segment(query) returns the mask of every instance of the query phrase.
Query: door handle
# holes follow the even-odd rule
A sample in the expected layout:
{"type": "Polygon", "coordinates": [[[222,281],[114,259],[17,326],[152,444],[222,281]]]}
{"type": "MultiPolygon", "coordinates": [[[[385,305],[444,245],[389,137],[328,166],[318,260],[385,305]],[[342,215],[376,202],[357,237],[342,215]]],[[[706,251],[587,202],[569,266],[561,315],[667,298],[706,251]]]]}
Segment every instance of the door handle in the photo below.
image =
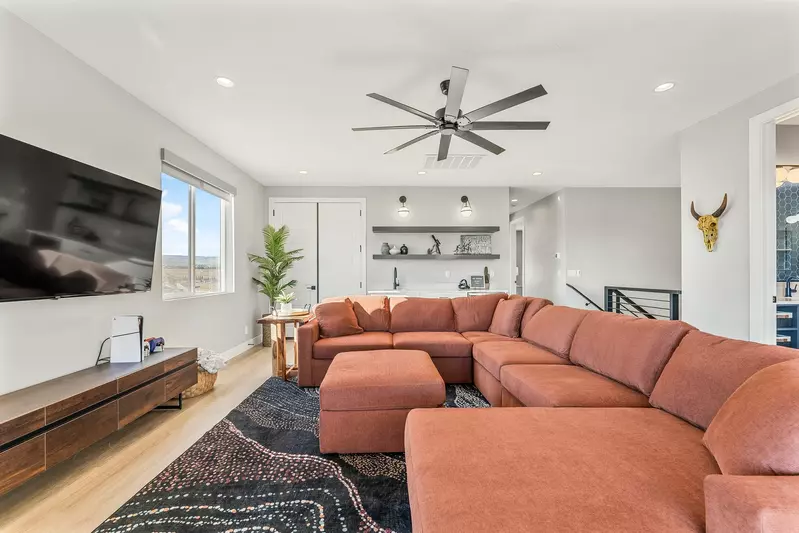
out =
{"type": "Polygon", "coordinates": [[[306,285],[306,289],[309,290],[316,290],[316,285],[306,285]]]}

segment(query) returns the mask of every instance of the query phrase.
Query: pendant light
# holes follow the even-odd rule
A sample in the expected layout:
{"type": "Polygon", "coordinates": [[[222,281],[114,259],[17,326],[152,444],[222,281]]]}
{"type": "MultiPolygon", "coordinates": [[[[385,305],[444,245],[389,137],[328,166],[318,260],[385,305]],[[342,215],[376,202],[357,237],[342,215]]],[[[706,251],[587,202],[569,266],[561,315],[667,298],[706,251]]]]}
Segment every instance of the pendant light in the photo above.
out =
{"type": "Polygon", "coordinates": [[[463,195],[461,198],[462,206],[460,210],[461,216],[467,218],[472,215],[472,208],[469,201],[467,196],[463,195]]]}
{"type": "Polygon", "coordinates": [[[409,208],[404,204],[407,200],[406,196],[400,196],[398,201],[402,204],[397,210],[398,216],[402,218],[406,218],[409,216],[410,212],[409,208]]]}

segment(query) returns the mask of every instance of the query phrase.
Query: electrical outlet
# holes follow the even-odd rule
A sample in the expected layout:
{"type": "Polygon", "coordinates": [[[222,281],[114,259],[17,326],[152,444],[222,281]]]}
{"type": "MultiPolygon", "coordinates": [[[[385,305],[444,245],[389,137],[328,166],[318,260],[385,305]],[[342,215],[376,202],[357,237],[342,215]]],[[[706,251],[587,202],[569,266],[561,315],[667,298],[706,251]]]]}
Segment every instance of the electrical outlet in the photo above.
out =
{"type": "Polygon", "coordinates": [[[249,334],[249,327],[250,326],[246,325],[244,327],[244,334],[247,335],[249,334]]]}
{"type": "Polygon", "coordinates": [[[567,277],[580,277],[582,272],[578,269],[570,269],[568,270],[567,271],[567,277]]]}

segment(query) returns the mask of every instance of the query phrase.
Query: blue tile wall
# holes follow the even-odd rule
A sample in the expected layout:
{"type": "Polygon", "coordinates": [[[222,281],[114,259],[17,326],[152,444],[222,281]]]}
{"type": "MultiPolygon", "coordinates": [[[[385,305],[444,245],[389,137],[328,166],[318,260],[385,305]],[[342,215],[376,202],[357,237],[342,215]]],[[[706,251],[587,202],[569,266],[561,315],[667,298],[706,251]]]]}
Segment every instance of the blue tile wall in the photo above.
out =
{"type": "Polygon", "coordinates": [[[799,280],[799,223],[790,224],[786,222],[786,217],[799,214],[799,184],[784,182],[782,186],[776,189],[777,235],[777,250],[787,248],[791,250],[777,252],[777,281],[786,281],[789,275],[793,280],[799,280]]]}

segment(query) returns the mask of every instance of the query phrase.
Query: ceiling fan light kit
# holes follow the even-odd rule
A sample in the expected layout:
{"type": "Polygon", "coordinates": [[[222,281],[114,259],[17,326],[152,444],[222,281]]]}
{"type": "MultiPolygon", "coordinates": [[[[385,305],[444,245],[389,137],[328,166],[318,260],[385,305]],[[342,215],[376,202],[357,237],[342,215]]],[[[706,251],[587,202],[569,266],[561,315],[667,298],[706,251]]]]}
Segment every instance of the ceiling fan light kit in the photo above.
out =
{"type": "Polygon", "coordinates": [[[445,107],[438,110],[432,115],[376,93],[369,93],[367,96],[412,114],[429,122],[431,124],[365,127],[353,128],[353,131],[408,130],[431,130],[384,153],[391,154],[433,136],[440,134],[439,147],[437,157],[438,161],[446,160],[448,156],[452,137],[456,136],[492,153],[498,155],[506,150],[473,131],[499,131],[546,130],[550,123],[545,121],[536,122],[480,121],[481,119],[548,94],[543,86],[539,85],[497,101],[465,114],[460,109],[469,72],[467,69],[452,66],[450,79],[440,82],[440,90],[446,97],[445,107]]]}

